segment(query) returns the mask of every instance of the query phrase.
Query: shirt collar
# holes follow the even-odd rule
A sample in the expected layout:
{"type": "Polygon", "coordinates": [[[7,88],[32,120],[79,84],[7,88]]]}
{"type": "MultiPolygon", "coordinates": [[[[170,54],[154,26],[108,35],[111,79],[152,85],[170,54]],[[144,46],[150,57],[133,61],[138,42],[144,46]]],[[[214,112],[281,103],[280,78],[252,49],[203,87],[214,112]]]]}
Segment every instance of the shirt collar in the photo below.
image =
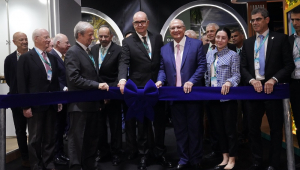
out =
{"type": "Polygon", "coordinates": [[[101,48],[105,48],[105,50],[108,50],[111,45],[111,40],[110,43],[105,47],[101,46],[100,50],[101,48]]]}
{"type": "Polygon", "coordinates": [[[61,59],[62,55],[59,51],[54,48],[53,48],[57,54],[58,54],[61,59]]]}
{"type": "Polygon", "coordinates": [[[186,41],[186,37],[184,36],[178,44],[176,41],[174,41],[174,48],[176,48],[176,45],[179,44],[180,46],[184,47],[186,41]]]}
{"type": "Polygon", "coordinates": [[[229,50],[228,46],[227,45],[224,49],[219,52],[216,47],[213,51],[213,54],[217,54],[219,58],[220,57],[221,57],[226,54],[227,54],[229,50]]]}
{"type": "Polygon", "coordinates": [[[139,37],[142,41],[143,43],[143,38],[141,37],[148,37],[148,32],[146,32],[145,36],[143,36],[136,32],[139,37]]]}
{"type": "MultiPolygon", "coordinates": [[[[262,34],[265,38],[269,32],[269,29],[268,29],[262,34]]],[[[260,34],[258,33],[256,33],[256,37],[257,39],[260,34]]]]}
{"type": "Polygon", "coordinates": [[[87,50],[88,47],[87,47],[78,41],[76,40],[77,44],[78,43],[86,52],[87,50]]]}
{"type": "Polygon", "coordinates": [[[34,46],[34,48],[39,52],[37,53],[42,54],[43,51],[40,49],[34,46]]]}
{"type": "MultiPolygon", "coordinates": [[[[209,47],[210,49],[212,45],[216,45],[215,46],[217,45],[213,44],[211,42],[209,43],[209,47]]],[[[215,49],[216,49],[216,48],[215,47],[215,49]]]]}

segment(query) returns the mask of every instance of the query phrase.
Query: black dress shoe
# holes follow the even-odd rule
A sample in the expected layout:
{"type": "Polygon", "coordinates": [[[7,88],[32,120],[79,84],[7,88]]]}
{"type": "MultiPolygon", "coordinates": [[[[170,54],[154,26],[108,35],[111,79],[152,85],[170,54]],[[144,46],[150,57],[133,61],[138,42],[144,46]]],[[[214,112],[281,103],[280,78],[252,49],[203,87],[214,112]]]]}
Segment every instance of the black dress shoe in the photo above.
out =
{"type": "Polygon", "coordinates": [[[176,170],[181,170],[188,169],[189,168],[188,164],[178,164],[176,168],[176,170]]]}
{"type": "Polygon", "coordinates": [[[168,168],[172,168],[173,166],[171,162],[167,161],[165,157],[163,156],[158,157],[156,158],[158,163],[159,164],[163,166],[168,168]]]}
{"type": "Polygon", "coordinates": [[[146,157],[142,157],[137,168],[139,170],[146,170],[147,168],[147,158],[146,157]]]}
{"type": "Polygon", "coordinates": [[[214,170],[223,170],[224,168],[227,164],[223,165],[216,165],[214,168],[214,170]]]}
{"type": "Polygon", "coordinates": [[[64,160],[59,157],[58,157],[54,159],[54,163],[58,165],[66,165],[67,163],[68,162],[64,160]]]}
{"type": "Polygon", "coordinates": [[[269,168],[268,166],[266,170],[276,170],[273,166],[269,166],[269,168]]]}
{"type": "Polygon", "coordinates": [[[118,155],[114,155],[112,159],[112,165],[114,166],[118,166],[119,165],[121,161],[119,156],[118,155]]]}
{"type": "Polygon", "coordinates": [[[63,153],[60,157],[64,160],[67,161],[71,160],[64,154],[63,153]]]}
{"type": "Polygon", "coordinates": [[[222,154],[214,152],[212,152],[208,154],[203,157],[204,159],[211,160],[215,159],[222,158],[222,154]]]}
{"type": "Polygon", "coordinates": [[[255,164],[251,164],[253,165],[248,169],[246,170],[261,170],[262,168],[260,164],[256,163],[253,163],[255,164]]]}
{"type": "Polygon", "coordinates": [[[136,152],[130,152],[127,158],[129,160],[135,159],[138,155],[138,153],[136,152]]]}

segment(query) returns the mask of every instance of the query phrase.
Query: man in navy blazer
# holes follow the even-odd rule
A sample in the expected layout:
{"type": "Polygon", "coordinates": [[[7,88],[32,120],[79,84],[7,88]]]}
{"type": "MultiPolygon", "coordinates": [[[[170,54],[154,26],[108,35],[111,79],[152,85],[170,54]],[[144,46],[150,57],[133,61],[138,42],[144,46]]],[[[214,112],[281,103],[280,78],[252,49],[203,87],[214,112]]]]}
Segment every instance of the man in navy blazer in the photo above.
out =
{"type": "MultiPolygon", "coordinates": [[[[13,43],[17,46],[17,50],[12,53],[6,57],[4,64],[4,71],[5,77],[7,84],[9,87],[9,93],[7,94],[16,94],[18,93],[17,84],[17,63],[20,56],[25,53],[28,52],[28,42],[27,35],[24,33],[20,32],[16,32],[13,36],[13,43]]],[[[22,166],[25,167],[30,167],[29,160],[27,142],[26,130],[27,124],[27,120],[23,115],[23,113],[22,108],[18,107],[16,108],[11,108],[12,112],[16,135],[18,144],[22,159],[22,166]]]]}
{"type": "MultiPolygon", "coordinates": [[[[190,93],[193,86],[203,86],[202,79],[206,70],[206,58],[202,48],[202,42],[188,37],[184,36],[185,26],[182,20],[176,19],[170,22],[169,29],[170,33],[174,40],[174,41],[167,44],[161,48],[161,59],[160,68],[156,84],[159,89],[162,85],[183,87],[184,93],[190,93]],[[163,84],[167,81],[167,84],[163,84]]],[[[203,123],[201,109],[201,103],[198,101],[174,101],[171,107],[172,119],[173,121],[175,134],[177,142],[177,146],[180,159],[176,168],[177,169],[185,169],[190,162],[194,169],[201,169],[200,164],[202,156],[202,149],[203,123]]]]}
{"type": "MultiPolygon", "coordinates": [[[[54,47],[49,53],[53,55],[56,59],[58,64],[58,78],[60,87],[60,91],[67,91],[66,76],[65,70],[64,59],[66,53],[70,47],[70,44],[68,39],[66,35],[62,34],[57,34],[53,39],[53,43],[54,47]]],[[[65,103],[61,112],[57,114],[57,118],[55,124],[55,138],[56,138],[54,154],[54,163],[56,164],[60,164],[65,165],[69,159],[65,154],[64,151],[63,136],[65,129],[67,125],[67,106],[65,103]]]]}

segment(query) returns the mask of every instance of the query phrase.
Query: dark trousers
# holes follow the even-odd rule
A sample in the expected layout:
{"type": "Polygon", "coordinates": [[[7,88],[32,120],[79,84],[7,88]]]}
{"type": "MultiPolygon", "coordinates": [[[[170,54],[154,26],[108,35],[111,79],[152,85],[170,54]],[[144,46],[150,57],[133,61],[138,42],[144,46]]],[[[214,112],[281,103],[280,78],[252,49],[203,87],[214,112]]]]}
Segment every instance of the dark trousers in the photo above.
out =
{"type": "Polygon", "coordinates": [[[208,122],[209,136],[210,143],[212,151],[216,153],[221,153],[221,150],[219,144],[219,139],[217,133],[216,127],[214,125],[214,120],[211,112],[208,105],[209,105],[209,101],[204,101],[205,108],[208,122]]]}
{"type": "Polygon", "coordinates": [[[173,122],[175,135],[177,143],[177,149],[180,157],[179,164],[187,164],[188,162],[192,164],[196,164],[200,163],[202,157],[203,135],[203,122],[202,117],[203,114],[201,108],[201,103],[197,101],[177,101],[179,102],[174,102],[171,106],[172,120],[173,122]]]}
{"type": "Polygon", "coordinates": [[[209,101],[209,107],[213,117],[214,121],[214,122],[213,126],[215,126],[217,131],[217,135],[219,136],[219,142],[222,154],[223,153],[229,153],[230,158],[231,157],[236,157],[237,155],[238,144],[237,141],[237,131],[236,127],[237,121],[237,102],[238,101],[234,100],[223,102],[218,101],[220,100],[209,101]]]}
{"type": "Polygon", "coordinates": [[[269,155],[270,161],[270,166],[277,168],[279,167],[281,151],[282,139],[283,117],[283,107],[282,100],[247,100],[249,108],[248,117],[249,135],[252,153],[254,158],[254,162],[261,163],[263,159],[263,148],[261,138],[261,128],[262,118],[265,112],[267,116],[270,128],[270,135],[271,139],[270,144],[270,151],[269,155]]]}
{"type": "Polygon", "coordinates": [[[294,118],[297,129],[297,133],[296,131],[298,143],[300,146],[300,80],[291,79],[290,84],[290,100],[292,108],[294,118]]]}
{"type": "Polygon", "coordinates": [[[70,127],[68,141],[68,151],[70,160],[69,164],[70,170],[97,170],[97,164],[95,160],[98,147],[99,132],[97,132],[98,127],[99,123],[99,119],[100,111],[98,112],[70,112],[70,127]]]}
{"type": "Polygon", "coordinates": [[[28,148],[27,143],[27,137],[26,133],[27,119],[23,114],[23,110],[20,108],[11,108],[13,115],[12,113],[15,129],[15,131],[19,148],[20,153],[21,153],[22,160],[29,160],[28,148]]]}
{"type": "Polygon", "coordinates": [[[29,144],[28,142],[29,158],[32,170],[39,170],[43,167],[47,169],[51,169],[55,168],[55,166],[53,162],[53,156],[55,145],[55,122],[56,112],[51,108],[44,112],[32,112],[33,116],[30,118],[28,118],[29,144]]]}
{"type": "MultiPolygon", "coordinates": [[[[145,118],[143,122],[138,122],[135,118],[128,120],[125,121],[126,135],[126,144],[128,149],[132,152],[138,152],[140,155],[145,156],[151,152],[157,157],[162,156],[165,152],[166,150],[164,145],[165,131],[165,122],[166,116],[164,110],[165,112],[165,102],[158,102],[154,108],[155,113],[153,125],[152,122],[147,118],[145,118]],[[138,133],[137,140],[136,139],[136,124],[138,129],[138,133]],[[153,130],[152,125],[153,127],[154,125],[154,133],[153,130]]],[[[125,114],[125,119],[126,117],[127,107],[126,105],[124,110],[125,114]]]]}
{"type": "Polygon", "coordinates": [[[121,153],[122,145],[122,118],[121,105],[121,101],[117,100],[110,100],[110,102],[103,107],[100,113],[99,130],[100,137],[98,146],[100,151],[100,154],[104,156],[110,152],[114,155],[118,155],[121,153]],[[107,126],[106,121],[108,118],[111,136],[111,143],[110,148],[108,142],[107,126]]]}
{"type": "Polygon", "coordinates": [[[63,107],[62,111],[57,113],[55,125],[55,136],[56,140],[55,145],[54,157],[56,158],[62,156],[60,155],[64,155],[64,148],[63,137],[65,130],[65,129],[67,125],[67,105],[63,105],[63,107]]]}

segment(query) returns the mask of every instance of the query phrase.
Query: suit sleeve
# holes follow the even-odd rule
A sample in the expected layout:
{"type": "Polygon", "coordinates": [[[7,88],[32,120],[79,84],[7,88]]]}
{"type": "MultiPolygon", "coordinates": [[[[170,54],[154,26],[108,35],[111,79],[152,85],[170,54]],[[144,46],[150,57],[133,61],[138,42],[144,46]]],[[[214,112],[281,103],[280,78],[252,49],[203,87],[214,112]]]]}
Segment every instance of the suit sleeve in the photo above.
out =
{"type": "Polygon", "coordinates": [[[244,41],[243,48],[241,58],[241,64],[240,73],[241,71],[242,82],[243,80],[245,85],[249,85],[249,82],[252,78],[253,80],[253,78],[250,72],[248,71],[249,65],[247,58],[247,46],[244,41]]]}
{"type": "Polygon", "coordinates": [[[71,83],[78,88],[83,89],[87,89],[85,90],[92,89],[98,89],[99,85],[99,83],[95,81],[84,78],[80,75],[81,64],[80,63],[78,54],[72,50],[68,50],[68,51],[66,54],[65,62],[66,70],[66,75],[70,82],[71,83]]]}
{"type": "Polygon", "coordinates": [[[283,66],[284,64],[283,68],[278,71],[273,77],[275,77],[278,81],[278,83],[281,83],[288,79],[286,78],[291,76],[291,74],[295,68],[295,64],[294,63],[291,49],[287,34],[286,36],[285,34],[284,37],[283,41],[281,41],[281,45],[282,49],[281,50],[282,54],[281,57],[282,55],[283,66]]]}
{"type": "Polygon", "coordinates": [[[122,45],[123,43],[122,47],[121,58],[120,56],[118,71],[118,80],[123,79],[127,79],[129,63],[130,63],[130,51],[129,46],[126,42],[126,41],[123,40],[122,45]]]}
{"type": "Polygon", "coordinates": [[[11,63],[9,59],[9,57],[7,57],[4,62],[4,74],[6,81],[6,82],[8,85],[9,87],[11,84],[11,82],[10,79],[11,81],[10,77],[11,77],[10,73],[11,67],[10,69],[11,63]]]}
{"type": "Polygon", "coordinates": [[[198,82],[202,81],[202,80],[204,77],[204,75],[207,69],[206,64],[206,57],[205,52],[204,54],[202,47],[203,49],[203,46],[200,40],[199,43],[199,44],[197,48],[198,48],[197,53],[197,65],[198,65],[196,70],[195,72],[189,80],[191,82],[194,84],[198,83],[198,82]]]}

